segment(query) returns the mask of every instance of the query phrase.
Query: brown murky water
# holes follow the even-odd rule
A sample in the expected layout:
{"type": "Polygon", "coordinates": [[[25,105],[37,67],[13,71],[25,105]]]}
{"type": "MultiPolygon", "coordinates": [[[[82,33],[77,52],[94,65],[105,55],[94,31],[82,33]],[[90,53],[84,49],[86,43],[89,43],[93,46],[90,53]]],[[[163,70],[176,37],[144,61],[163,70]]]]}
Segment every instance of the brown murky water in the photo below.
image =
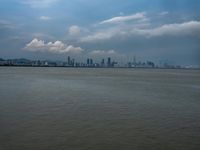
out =
{"type": "Polygon", "coordinates": [[[200,149],[200,71],[196,70],[173,70],[123,69],[86,69],[54,68],[26,68],[0,67],[0,150],[102,150],[195,150],[200,149]]]}

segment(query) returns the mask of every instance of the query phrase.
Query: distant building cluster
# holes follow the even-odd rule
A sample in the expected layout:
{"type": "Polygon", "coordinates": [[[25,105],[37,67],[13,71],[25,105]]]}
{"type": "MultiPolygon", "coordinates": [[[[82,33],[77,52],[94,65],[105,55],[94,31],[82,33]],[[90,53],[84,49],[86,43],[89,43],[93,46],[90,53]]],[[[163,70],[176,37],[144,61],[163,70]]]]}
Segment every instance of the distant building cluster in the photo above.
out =
{"type": "Polygon", "coordinates": [[[104,60],[106,59],[102,59],[100,63],[94,62],[95,61],[91,58],[87,58],[87,59],[86,61],[81,63],[77,62],[76,62],[74,58],[72,59],[71,60],[70,56],[68,56],[67,63],[67,65],[65,62],[65,66],[72,67],[116,67],[117,62],[113,61],[111,61],[111,57],[108,57],[107,61],[104,60]]]}
{"type": "Polygon", "coordinates": [[[22,58],[20,59],[1,59],[0,57],[0,66],[18,66],[37,67],[76,67],[95,68],[183,68],[180,66],[176,66],[165,64],[163,66],[159,66],[154,63],[155,62],[149,61],[144,62],[138,61],[138,63],[135,59],[131,62],[127,62],[123,64],[123,65],[116,61],[112,60],[111,56],[106,59],[103,58],[99,63],[95,62],[92,58],[88,58],[83,62],[76,61],[75,59],[68,56],[66,60],[67,61],[58,61],[40,60],[31,60],[22,58]]]}
{"type": "Polygon", "coordinates": [[[93,62],[95,61],[91,58],[86,59],[86,61],[84,62],[79,62],[69,56],[67,58],[67,61],[58,61],[40,60],[31,60],[22,58],[20,59],[6,59],[8,60],[2,59],[0,57],[0,66],[24,66],[47,67],[109,67],[111,68],[116,67],[117,63],[118,62],[112,61],[111,57],[108,57],[107,60],[103,59],[102,59],[101,63],[93,62]]]}

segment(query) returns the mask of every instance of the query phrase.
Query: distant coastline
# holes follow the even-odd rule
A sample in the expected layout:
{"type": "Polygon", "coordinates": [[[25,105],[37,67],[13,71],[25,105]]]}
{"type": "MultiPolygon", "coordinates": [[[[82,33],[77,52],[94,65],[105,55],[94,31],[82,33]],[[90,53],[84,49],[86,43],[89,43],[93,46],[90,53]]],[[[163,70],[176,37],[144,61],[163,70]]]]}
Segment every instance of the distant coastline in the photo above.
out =
{"type": "Polygon", "coordinates": [[[133,68],[138,69],[142,68],[147,69],[200,69],[200,67],[198,66],[186,66],[174,65],[170,65],[166,63],[162,65],[157,65],[153,62],[152,61],[140,62],[132,61],[134,62],[127,62],[122,65],[115,61],[112,61],[110,57],[109,56],[106,63],[105,59],[104,59],[99,63],[93,62],[93,59],[87,59],[86,62],[76,62],[75,59],[70,59],[72,58],[68,57],[67,61],[60,61],[40,60],[32,60],[23,58],[17,59],[4,59],[0,58],[0,67],[54,67],[73,68],[133,68]]]}

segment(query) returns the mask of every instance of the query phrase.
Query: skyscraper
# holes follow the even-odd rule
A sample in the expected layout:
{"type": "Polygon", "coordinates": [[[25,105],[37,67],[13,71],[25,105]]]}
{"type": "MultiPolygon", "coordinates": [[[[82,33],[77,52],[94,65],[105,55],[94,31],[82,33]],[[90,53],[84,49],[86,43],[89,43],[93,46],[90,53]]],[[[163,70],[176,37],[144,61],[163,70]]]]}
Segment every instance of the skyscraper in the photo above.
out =
{"type": "Polygon", "coordinates": [[[93,59],[90,59],[90,66],[93,66],[93,59]]]}
{"type": "Polygon", "coordinates": [[[105,67],[105,60],[103,58],[101,62],[101,67],[105,67]]]}
{"type": "Polygon", "coordinates": [[[87,62],[87,66],[91,65],[90,64],[90,59],[88,57],[87,62]]]}
{"type": "Polygon", "coordinates": [[[71,61],[71,62],[70,66],[71,64],[74,68],[75,64],[75,60],[74,57],[71,61]]]}
{"type": "Polygon", "coordinates": [[[69,67],[71,64],[71,60],[69,55],[68,57],[68,60],[67,63],[69,67]]]}
{"type": "Polygon", "coordinates": [[[108,56],[107,67],[111,67],[111,58],[109,57],[108,56]]]}

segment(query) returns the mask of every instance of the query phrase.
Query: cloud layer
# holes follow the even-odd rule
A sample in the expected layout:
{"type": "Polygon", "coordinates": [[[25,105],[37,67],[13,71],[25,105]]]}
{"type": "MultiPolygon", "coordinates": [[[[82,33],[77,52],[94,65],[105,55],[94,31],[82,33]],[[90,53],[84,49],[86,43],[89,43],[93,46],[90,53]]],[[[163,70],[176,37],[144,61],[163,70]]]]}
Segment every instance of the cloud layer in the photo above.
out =
{"type": "Polygon", "coordinates": [[[48,20],[51,20],[52,18],[48,16],[40,16],[40,18],[38,19],[46,21],[48,20]]]}
{"type": "Polygon", "coordinates": [[[24,4],[29,5],[29,6],[34,8],[43,7],[47,7],[56,2],[60,0],[21,0],[21,3],[24,4]]]}
{"type": "Polygon", "coordinates": [[[2,28],[13,29],[17,27],[15,26],[11,23],[11,22],[4,20],[0,20],[0,29],[2,28]]]}
{"type": "Polygon", "coordinates": [[[70,35],[75,36],[79,35],[81,31],[82,30],[78,27],[80,26],[74,25],[70,27],[68,32],[69,32],[70,35]]]}
{"type": "Polygon", "coordinates": [[[142,13],[138,13],[126,16],[120,16],[116,17],[106,20],[105,20],[101,22],[100,23],[100,24],[113,23],[118,23],[127,21],[134,20],[145,19],[146,18],[145,13],[146,12],[140,12],[142,13]]]}
{"type": "Polygon", "coordinates": [[[95,56],[108,56],[117,54],[115,50],[107,50],[109,51],[101,50],[96,50],[92,51],[88,54],[95,56]]]}
{"type": "Polygon", "coordinates": [[[136,29],[132,31],[133,35],[135,33],[143,35],[150,37],[157,36],[162,36],[166,35],[171,36],[199,36],[200,34],[200,22],[196,21],[188,21],[190,22],[186,22],[178,24],[169,24],[163,25],[160,27],[159,27],[152,29],[143,29],[145,30],[136,29]]]}
{"type": "Polygon", "coordinates": [[[156,27],[153,28],[149,26],[143,26],[140,24],[136,24],[120,26],[116,26],[110,27],[100,31],[97,31],[91,34],[80,38],[80,41],[83,42],[96,42],[100,41],[107,40],[118,37],[119,38],[128,38],[131,36],[141,36],[149,38],[153,37],[162,36],[174,36],[178,37],[185,36],[191,36],[195,37],[200,35],[200,22],[198,21],[189,21],[187,22],[170,24],[166,24],[156,27]]]}
{"type": "Polygon", "coordinates": [[[30,43],[26,44],[26,47],[23,49],[34,52],[48,52],[58,54],[62,54],[69,53],[78,54],[84,51],[81,47],[74,47],[73,45],[69,45],[65,44],[61,41],[51,42],[45,43],[44,41],[40,40],[39,40],[37,38],[33,39],[30,43]]]}

